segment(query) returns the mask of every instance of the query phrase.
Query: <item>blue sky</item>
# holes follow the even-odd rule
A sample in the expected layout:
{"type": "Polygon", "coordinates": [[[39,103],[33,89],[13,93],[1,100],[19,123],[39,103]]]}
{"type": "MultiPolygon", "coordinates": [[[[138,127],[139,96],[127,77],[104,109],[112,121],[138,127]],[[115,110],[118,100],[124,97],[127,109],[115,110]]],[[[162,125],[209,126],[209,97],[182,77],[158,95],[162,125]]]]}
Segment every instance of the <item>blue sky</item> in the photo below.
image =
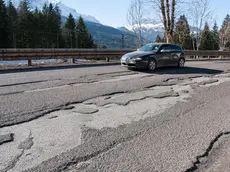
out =
{"type": "MultiPolygon", "coordinates": [[[[62,0],[63,3],[75,9],[76,9],[76,11],[80,13],[94,16],[96,18],[103,24],[115,27],[119,26],[123,26],[127,25],[126,16],[127,10],[129,6],[131,0],[62,0]]],[[[214,12],[213,13],[213,17],[218,23],[220,26],[224,18],[228,12],[230,15],[230,0],[211,0],[211,8],[214,12]]]]}

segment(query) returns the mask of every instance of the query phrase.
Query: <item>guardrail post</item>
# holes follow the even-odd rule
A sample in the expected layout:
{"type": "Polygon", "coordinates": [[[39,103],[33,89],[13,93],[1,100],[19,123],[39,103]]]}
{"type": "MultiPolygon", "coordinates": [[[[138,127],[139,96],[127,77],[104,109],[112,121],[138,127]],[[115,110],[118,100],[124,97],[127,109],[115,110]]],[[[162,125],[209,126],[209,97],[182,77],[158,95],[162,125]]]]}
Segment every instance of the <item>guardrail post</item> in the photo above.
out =
{"type": "Polygon", "coordinates": [[[110,60],[110,58],[108,57],[106,57],[106,62],[109,62],[110,60]]]}
{"type": "Polygon", "coordinates": [[[32,66],[32,60],[28,60],[28,66],[32,66]]]}
{"type": "Polygon", "coordinates": [[[72,58],[72,63],[75,63],[75,58],[72,58]]]}

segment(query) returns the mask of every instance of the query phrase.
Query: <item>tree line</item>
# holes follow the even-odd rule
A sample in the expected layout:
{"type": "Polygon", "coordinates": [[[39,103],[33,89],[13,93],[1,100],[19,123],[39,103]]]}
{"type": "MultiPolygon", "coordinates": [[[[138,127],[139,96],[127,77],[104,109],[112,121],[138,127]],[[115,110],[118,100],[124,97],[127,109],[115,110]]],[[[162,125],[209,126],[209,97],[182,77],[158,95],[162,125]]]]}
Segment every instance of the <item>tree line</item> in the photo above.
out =
{"type": "Polygon", "coordinates": [[[131,0],[130,6],[127,12],[127,19],[129,26],[133,29],[136,36],[137,42],[138,47],[142,46],[142,28],[145,23],[151,22],[151,16],[146,12],[149,7],[155,16],[160,16],[163,23],[164,33],[164,37],[162,38],[158,35],[155,41],[158,42],[176,43],[181,45],[184,49],[203,50],[216,50],[230,48],[230,22],[229,15],[226,16],[220,29],[219,29],[215,21],[209,22],[212,15],[212,11],[210,8],[210,0],[131,0]],[[189,24],[186,16],[182,14],[185,13],[191,21],[190,26],[189,24]],[[213,26],[210,27],[208,23],[213,23],[213,26]],[[191,31],[191,25],[193,29],[191,31]]]}
{"type": "MultiPolygon", "coordinates": [[[[203,30],[199,31],[199,36],[201,41],[197,48],[197,44],[196,34],[194,31],[191,31],[188,21],[185,15],[181,15],[175,25],[175,28],[172,37],[172,42],[181,45],[184,49],[193,50],[219,50],[220,48],[220,43],[219,30],[216,22],[214,22],[214,25],[212,29],[210,29],[210,27],[208,23],[206,22],[203,30]]],[[[165,42],[165,38],[162,38],[158,35],[156,38],[155,42],[165,42]]]]}
{"type": "Polygon", "coordinates": [[[7,6],[3,0],[0,0],[0,48],[93,48],[97,46],[95,44],[91,34],[90,35],[82,17],[80,17],[76,22],[74,18],[70,13],[65,24],[62,27],[62,19],[61,12],[58,5],[49,4],[45,4],[41,10],[36,9],[32,11],[29,7],[28,0],[22,0],[17,9],[10,0],[7,6]]]}

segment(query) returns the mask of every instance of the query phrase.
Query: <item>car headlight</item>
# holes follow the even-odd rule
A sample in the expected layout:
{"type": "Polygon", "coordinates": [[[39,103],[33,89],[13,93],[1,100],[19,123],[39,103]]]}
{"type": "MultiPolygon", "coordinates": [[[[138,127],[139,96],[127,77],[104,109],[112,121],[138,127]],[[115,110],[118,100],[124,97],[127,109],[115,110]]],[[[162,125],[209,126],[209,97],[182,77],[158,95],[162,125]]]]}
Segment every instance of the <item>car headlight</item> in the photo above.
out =
{"type": "Polygon", "coordinates": [[[132,58],[132,60],[139,61],[143,59],[139,57],[134,57],[136,58],[132,58]]]}

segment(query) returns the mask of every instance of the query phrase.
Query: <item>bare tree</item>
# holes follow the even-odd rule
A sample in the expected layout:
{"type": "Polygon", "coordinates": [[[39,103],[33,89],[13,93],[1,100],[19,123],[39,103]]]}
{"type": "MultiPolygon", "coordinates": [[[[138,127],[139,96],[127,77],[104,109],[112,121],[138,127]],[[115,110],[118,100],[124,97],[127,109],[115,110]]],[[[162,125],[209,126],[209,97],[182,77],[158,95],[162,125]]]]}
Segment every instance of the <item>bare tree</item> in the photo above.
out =
{"type": "Polygon", "coordinates": [[[142,34],[142,27],[145,22],[146,24],[146,19],[144,13],[144,4],[143,0],[132,0],[129,8],[127,14],[127,20],[129,25],[133,31],[137,39],[137,47],[141,47],[143,45],[142,34]]]}
{"type": "Polygon", "coordinates": [[[210,0],[192,0],[192,1],[189,5],[188,15],[190,15],[190,17],[193,21],[193,25],[195,29],[196,28],[195,34],[196,40],[196,48],[198,51],[200,46],[201,40],[202,38],[200,34],[202,29],[203,29],[205,22],[207,22],[211,16],[212,13],[210,9],[210,0]]]}
{"type": "Polygon", "coordinates": [[[173,34],[176,15],[178,11],[177,11],[176,7],[179,1],[180,0],[146,0],[145,2],[151,5],[158,14],[159,12],[161,20],[164,26],[165,34],[164,32],[166,41],[168,43],[173,41],[173,34]]]}

